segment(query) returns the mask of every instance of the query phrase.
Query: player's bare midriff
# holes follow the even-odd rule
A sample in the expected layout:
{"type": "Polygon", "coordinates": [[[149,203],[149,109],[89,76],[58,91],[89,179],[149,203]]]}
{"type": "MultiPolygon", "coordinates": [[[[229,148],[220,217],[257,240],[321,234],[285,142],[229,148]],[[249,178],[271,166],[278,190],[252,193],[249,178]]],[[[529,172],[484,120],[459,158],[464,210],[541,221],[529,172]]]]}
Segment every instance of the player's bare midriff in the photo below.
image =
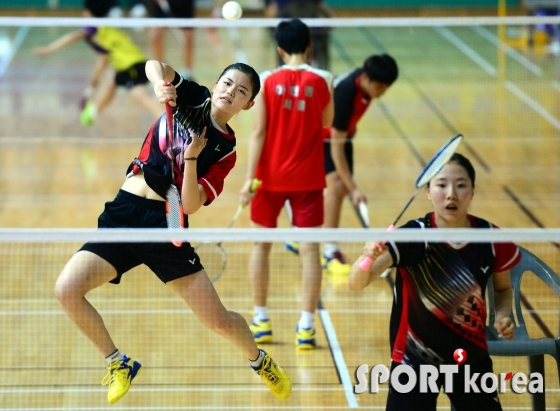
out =
{"type": "Polygon", "coordinates": [[[123,190],[144,198],[155,200],[164,201],[166,200],[160,196],[152,189],[148,185],[145,180],[142,171],[140,173],[127,178],[121,188],[123,190]]]}

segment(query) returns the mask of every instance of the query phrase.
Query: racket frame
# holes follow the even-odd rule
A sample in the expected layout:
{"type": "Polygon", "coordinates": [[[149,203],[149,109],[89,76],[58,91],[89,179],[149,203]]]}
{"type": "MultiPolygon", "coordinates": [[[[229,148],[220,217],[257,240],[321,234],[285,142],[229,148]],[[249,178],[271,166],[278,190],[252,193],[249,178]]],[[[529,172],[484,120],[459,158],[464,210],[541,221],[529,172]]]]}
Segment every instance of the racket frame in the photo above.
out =
{"type": "MultiPolygon", "coordinates": [[[[170,161],[171,165],[171,169],[172,181],[167,191],[166,202],[166,215],[169,229],[180,229],[184,228],[184,215],[181,198],[181,194],[173,183],[175,180],[175,157],[173,151],[173,116],[172,107],[167,103],[165,104],[166,112],[166,117],[168,132],[168,146],[166,154],[170,161]],[[176,218],[179,223],[179,227],[173,227],[174,218],[172,214],[176,213],[176,218]],[[176,202],[177,201],[169,201],[170,196],[178,200],[178,208],[176,202]]],[[[184,243],[180,240],[171,240],[172,244],[179,248],[184,243]]],[[[170,85],[165,82],[166,87],[170,85]]]]}
{"type": "MultiPolygon", "coordinates": [[[[392,224],[388,227],[388,232],[394,229],[397,223],[408,208],[421,188],[428,184],[433,177],[441,171],[445,164],[447,164],[461,142],[463,138],[463,134],[457,134],[442,146],[425,166],[419,175],[415,183],[415,191],[392,224]],[[439,165],[428,174],[428,172],[435,164],[439,165]],[[440,164],[436,163],[440,157],[443,159],[440,164]],[[445,156],[441,157],[443,153],[445,156]]],[[[373,261],[368,255],[360,262],[359,267],[364,271],[368,271],[373,261]]]]}

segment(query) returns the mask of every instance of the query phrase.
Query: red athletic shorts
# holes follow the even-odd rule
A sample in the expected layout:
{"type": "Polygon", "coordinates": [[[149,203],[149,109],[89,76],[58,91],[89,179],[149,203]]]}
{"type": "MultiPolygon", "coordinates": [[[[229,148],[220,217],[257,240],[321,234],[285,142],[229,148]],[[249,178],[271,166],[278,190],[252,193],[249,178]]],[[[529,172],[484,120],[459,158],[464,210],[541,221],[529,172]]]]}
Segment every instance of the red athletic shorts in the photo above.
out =
{"type": "Polygon", "coordinates": [[[251,220],[256,223],[268,228],[277,228],[277,220],[286,200],[289,200],[292,214],[292,226],[303,228],[317,227],[323,225],[324,219],[323,190],[304,191],[284,192],[270,191],[259,189],[251,203],[251,220]]]}

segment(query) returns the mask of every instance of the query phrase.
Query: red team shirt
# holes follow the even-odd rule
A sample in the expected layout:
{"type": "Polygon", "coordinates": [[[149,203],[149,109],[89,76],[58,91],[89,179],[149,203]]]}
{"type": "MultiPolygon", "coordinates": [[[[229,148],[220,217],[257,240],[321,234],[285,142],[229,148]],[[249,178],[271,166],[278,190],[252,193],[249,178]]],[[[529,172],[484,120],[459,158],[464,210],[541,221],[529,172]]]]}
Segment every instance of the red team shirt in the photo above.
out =
{"type": "Polygon", "coordinates": [[[294,68],[283,66],[271,71],[264,72],[261,77],[267,121],[265,142],[256,172],[256,177],[262,181],[261,190],[289,192],[297,191],[320,190],[326,186],[324,171],[322,114],[330,99],[329,85],[332,80],[332,74],[323,70],[317,69],[305,64],[294,68]]]}

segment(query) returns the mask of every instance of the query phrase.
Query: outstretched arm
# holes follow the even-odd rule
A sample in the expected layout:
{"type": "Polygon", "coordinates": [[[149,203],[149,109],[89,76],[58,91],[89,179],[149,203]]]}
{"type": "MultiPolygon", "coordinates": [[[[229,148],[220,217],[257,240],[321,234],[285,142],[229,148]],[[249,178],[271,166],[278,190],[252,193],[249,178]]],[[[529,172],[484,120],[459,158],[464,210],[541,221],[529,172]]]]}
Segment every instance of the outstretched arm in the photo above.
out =
{"type": "Polygon", "coordinates": [[[378,277],[387,269],[392,266],[393,260],[386,245],[375,242],[367,242],[364,246],[363,253],[353,264],[349,275],[348,282],[349,288],[352,290],[361,290],[364,288],[378,277]],[[367,271],[360,268],[360,264],[365,257],[372,258],[373,262],[367,271]]]}
{"type": "Polygon", "coordinates": [[[84,30],[78,30],[66,34],[54,41],[47,46],[37,47],[33,49],[33,53],[38,55],[45,56],[50,54],[74,43],[85,38],[87,34],[84,30]]]}

